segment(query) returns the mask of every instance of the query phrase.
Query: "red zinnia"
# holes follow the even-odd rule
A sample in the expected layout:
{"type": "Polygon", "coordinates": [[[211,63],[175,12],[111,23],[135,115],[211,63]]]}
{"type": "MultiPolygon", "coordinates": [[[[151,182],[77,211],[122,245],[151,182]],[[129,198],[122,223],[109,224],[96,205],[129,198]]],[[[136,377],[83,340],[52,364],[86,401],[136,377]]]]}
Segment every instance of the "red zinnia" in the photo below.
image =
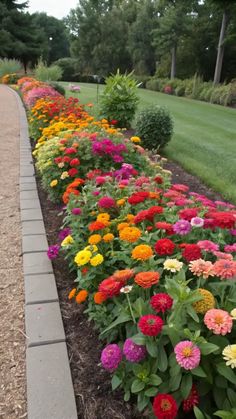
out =
{"type": "Polygon", "coordinates": [[[139,212],[138,213],[134,218],[134,223],[137,224],[147,219],[148,215],[148,210],[143,210],[139,212]]]}
{"type": "Polygon", "coordinates": [[[66,154],[73,154],[77,152],[77,150],[75,148],[71,147],[70,148],[66,148],[64,152],[66,154]]]}
{"type": "Polygon", "coordinates": [[[194,260],[202,258],[202,256],[201,249],[197,246],[199,245],[193,244],[185,244],[184,249],[182,253],[182,257],[188,262],[190,262],[194,260]]]}
{"type": "Polygon", "coordinates": [[[114,296],[119,294],[120,290],[121,289],[123,285],[122,282],[117,282],[113,276],[111,276],[101,282],[99,286],[99,292],[102,292],[103,296],[104,294],[106,298],[110,298],[114,296]]]}
{"type": "Polygon", "coordinates": [[[79,165],[80,163],[79,159],[77,158],[75,158],[70,161],[70,166],[73,166],[71,167],[79,165]]]}
{"type": "Polygon", "coordinates": [[[63,162],[68,163],[69,163],[71,159],[70,158],[69,156],[64,156],[63,158],[63,162]]]}
{"type": "Polygon", "coordinates": [[[177,416],[178,408],[177,404],[175,400],[171,395],[167,394],[159,394],[154,398],[153,407],[154,415],[159,419],[175,419],[177,416]]]}
{"type": "Polygon", "coordinates": [[[212,214],[212,218],[214,219],[215,225],[216,226],[223,229],[233,229],[235,225],[236,221],[236,219],[235,215],[229,212],[217,212],[212,214]]]}
{"type": "Polygon", "coordinates": [[[78,170],[76,168],[72,168],[68,170],[68,173],[70,177],[74,177],[78,174],[78,170]]]}
{"type": "Polygon", "coordinates": [[[154,218],[156,214],[162,214],[163,212],[163,208],[160,206],[153,206],[149,208],[147,212],[148,212],[148,214],[147,218],[151,221],[153,221],[153,217],[154,218]]]}
{"type": "Polygon", "coordinates": [[[163,327],[164,323],[161,317],[155,315],[149,314],[151,315],[145,315],[140,318],[138,324],[138,326],[141,331],[144,335],[151,336],[157,336],[161,331],[163,327]]]}
{"type": "Polygon", "coordinates": [[[183,399],[183,408],[184,412],[188,412],[192,410],[194,406],[198,405],[199,403],[199,395],[197,389],[195,385],[193,385],[191,390],[188,396],[184,401],[183,399]]]}
{"type": "Polygon", "coordinates": [[[163,222],[157,222],[155,225],[157,229],[165,230],[165,232],[169,235],[175,234],[174,233],[173,228],[171,223],[163,222]]]}
{"type": "Polygon", "coordinates": [[[144,201],[149,197],[149,192],[144,191],[140,191],[140,192],[135,193],[131,195],[128,199],[128,201],[131,205],[135,205],[144,201]]]}
{"type": "Polygon", "coordinates": [[[165,255],[172,255],[174,251],[175,247],[175,244],[169,239],[165,238],[157,241],[154,247],[155,247],[155,250],[160,256],[165,255]]]}
{"type": "Polygon", "coordinates": [[[156,176],[154,179],[154,181],[158,184],[162,184],[163,182],[163,178],[160,176],[156,176]]]}
{"type": "Polygon", "coordinates": [[[173,299],[166,293],[157,293],[159,294],[155,294],[151,299],[150,303],[152,307],[156,312],[160,312],[160,310],[163,314],[166,310],[171,309],[171,308],[173,304],[173,299]]]}
{"type": "Polygon", "coordinates": [[[54,162],[57,164],[62,162],[62,157],[56,157],[55,159],[54,157],[54,162]]]}
{"type": "Polygon", "coordinates": [[[180,211],[179,211],[178,215],[179,214],[180,219],[184,219],[188,221],[191,221],[191,219],[197,216],[199,211],[199,209],[197,208],[186,208],[188,209],[184,209],[180,211]]]}

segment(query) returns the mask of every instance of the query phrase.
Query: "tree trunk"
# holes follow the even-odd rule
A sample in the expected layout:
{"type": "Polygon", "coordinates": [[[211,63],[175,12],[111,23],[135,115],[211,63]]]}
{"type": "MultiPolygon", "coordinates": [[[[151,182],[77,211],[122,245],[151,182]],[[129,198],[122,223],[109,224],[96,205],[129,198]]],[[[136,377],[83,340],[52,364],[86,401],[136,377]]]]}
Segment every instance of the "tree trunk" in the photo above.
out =
{"type": "Polygon", "coordinates": [[[222,19],[221,29],[219,39],[217,54],[217,58],[216,63],[214,77],[214,85],[218,84],[220,83],[222,67],[224,54],[224,47],[225,35],[227,27],[228,21],[228,17],[226,11],[224,11],[222,19]]]}
{"type": "Polygon", "coordinates": [[[177,47],[178,46],[174,45],[171,52],[172,57],[171,62],[171,79],[174,79],[176,76],[176,53],[177,47]]]}

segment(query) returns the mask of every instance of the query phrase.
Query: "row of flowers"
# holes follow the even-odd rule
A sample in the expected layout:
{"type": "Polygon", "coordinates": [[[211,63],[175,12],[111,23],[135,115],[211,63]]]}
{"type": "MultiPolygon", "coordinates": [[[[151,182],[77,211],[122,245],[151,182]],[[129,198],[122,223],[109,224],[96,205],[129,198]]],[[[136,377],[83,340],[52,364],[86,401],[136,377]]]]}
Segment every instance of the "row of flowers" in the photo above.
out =
{"type": "Polygon", "coordinates": [[[76,285],[68,295],[73,305],[86,302],[86,312],[97,328],[99,336],[106,344],[101,355],[101,365],[112,374],[112,389],[123,388],[125,402],[136,395],[139,411],[149,410],[149,417],[166,418],[184,417],[193,410],[196,418],[211,418],[217,409],[231,412],[236,403],[235,383],[236,351],[236,285],[235,237],[236,233],[236,209],[231,203],[210,200],[204,196],[190,191],[186,185],[171,185],[169,172],[162,168],[163,159],[159,156],[148,156],[139,143],[139,137],[126,138],[122,131],[115,128],[115,121],[109,124],[107,120],[97,121],[89,113],[90,106],[84,107],[72,98],[67,99],[49,92],[41,97],[31,93],[35,89],[41,89],[36,80],[19,80],[20,90],[28,107],[31,134],[36,143],[34,153],[43,185],[52,200],[63,203],[64,223],[58,237],[58,243],[49,247],[48,256],[53,260],[61,251],[76,274],[76,285]]]}

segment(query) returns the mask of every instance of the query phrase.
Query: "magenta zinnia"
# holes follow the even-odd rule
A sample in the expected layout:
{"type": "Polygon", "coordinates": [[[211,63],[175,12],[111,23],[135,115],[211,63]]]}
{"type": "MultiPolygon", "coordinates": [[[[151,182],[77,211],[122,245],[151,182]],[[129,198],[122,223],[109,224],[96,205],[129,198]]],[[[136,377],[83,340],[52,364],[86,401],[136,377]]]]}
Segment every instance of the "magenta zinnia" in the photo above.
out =
{"type": "Polygon", "coordinates": [[[180,342],[175,346],[174,350],[178,364],[182,367],[187,370],[191,370],[195,368],[199,365],[200,361],[201,355],[200,349],[192,342],[188,340],[187,340],[180,342]]]}
{"type": "Polygon", "coordinates": [[[101,357],[102,366],[106,369],[111,372],[118,368],[119,365],[122,359],[122,352],[118,345],[116,344],[109,344],[104,348],[102,352],[101,357]]]}
{"type": "Polygon", "coordinates": [[[141,361],[145,358],[147,353],[146,348],[144,345],[139,345],[133,342],[131,338],[130,340],[129,338],[124,342],[123,351],[123,352],[125,356],[128,361],[137,363],[141,361]]]}

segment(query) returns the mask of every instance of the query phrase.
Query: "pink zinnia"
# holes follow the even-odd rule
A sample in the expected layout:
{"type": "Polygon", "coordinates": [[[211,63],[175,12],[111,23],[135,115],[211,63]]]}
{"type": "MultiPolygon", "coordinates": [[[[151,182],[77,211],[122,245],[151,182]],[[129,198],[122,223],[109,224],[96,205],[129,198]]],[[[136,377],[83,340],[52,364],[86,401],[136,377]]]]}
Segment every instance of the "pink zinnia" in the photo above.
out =
{"type": "Polygon", "coordinates": [[[214,334],[219,335],[226,335],[226,334],[231,332],[233,324],[233,320],[229,313],[223,310],[219,309],[211,309],[206,312],[206,313],[204,317],[204,322],[208,329],[211,330],[214,334]]]}
{"type": "Polygon", "coordinates": [[[232,260],[220,259],[214,263],[213,268],[215,275],[221,278],[222,279],[233,279],[236,275],[236,261],[232,260]]]}
{"type": "Polygon", "coordinates": [[[231,245],[225,245],[224,250],[226,252],[230,252],[228,253],[235,252],[236,252],[236,243],[235,243],[231,245]]]}
{"type": "Polygon", "coordinates": [[[176,357],[177,363],[182,367],[187,370],[191,370],[195,368],[199,365],[200,361],[201,355],[200,349],[192,342],[188,340],[187,340],[180,342],[175,346],[174,350],[176,357]]]}
{"type": "Polygon", "coordinates": [[[209,240],[204,240],[202,241],[198,241],[197,244],[200,248],[201,249],[208,252],[218,251],[219,249],[219,245],[209,240]]]}
{"type": "Polygon", "coordinates": [[[109,197],[105,197],[101,198],[98,202],[98,206],[104,208],[110,208],[115,206],[116,204],[115,200],[113,198],[109,197]]]}
{"type": "Polygon", "coordinates": [[[210,276],[214,276],[213,266],[212,262],[203,260],[204,259],[198,259],[190,262],[189,266],[189,270],[195,275],[199,277],[201,276],[205,279],[206,279],[210,276]]]}
{"type": "Polygon", "coordinates": [[[191,230],[191,225],[189,221],[182,219],[178,221],[173,225],[173,229],[176,234],[184,235],[188,234],[191,230]]]}
{"type": "Polygon", "coordinates": [[[233,256],[231,254],[222,252],[220,251],[214,251],[213,253],[217,258],[227,260],[233,260],[233,256]]]}
{"type": "Polygon", "coordinates": [[[200,217],[196,217],[192,218],[190,222],[193,227],[203,227],[204,223],[204,219],[200,217]]]}

